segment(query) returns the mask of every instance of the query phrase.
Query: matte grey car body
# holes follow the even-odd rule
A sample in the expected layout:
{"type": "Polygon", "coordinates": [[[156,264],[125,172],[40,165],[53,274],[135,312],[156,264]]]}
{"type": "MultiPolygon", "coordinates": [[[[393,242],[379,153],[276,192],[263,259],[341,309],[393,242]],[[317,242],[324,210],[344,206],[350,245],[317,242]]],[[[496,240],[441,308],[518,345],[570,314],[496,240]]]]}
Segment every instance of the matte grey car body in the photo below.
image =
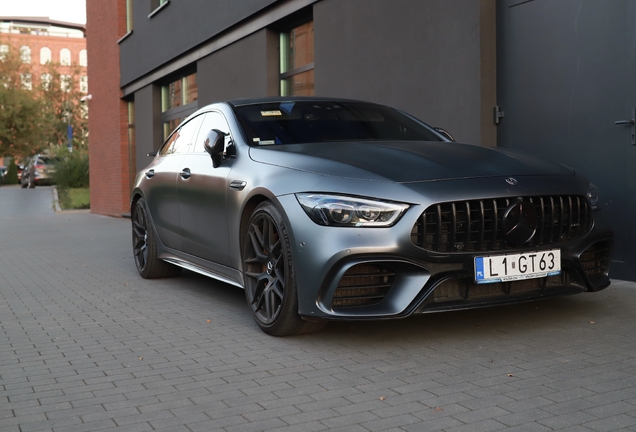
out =
{"type": "Polygon", "coordinates": [[[217,103],[204,107],[186,119],[168,139],[149,165],[138,174],[132,196],[133,244],[136,265],[142,277],[174,276],[184,267],[243,288],[257,324],[268,334],[283,335],[315,331],[326,321],[400,318],[419,313],[505,304],[602,289],[608,286],[613,233],[602,222],[596,209],[597,191],[585,177],[565,166],[506,151],[452,142],[443,134],[408,115],[383,106],[354,101],[313,98],[270,98],[217,103]],[[507,266],[514,260],[513,268],[499,281],[495,265],[507,266]],[[490,265],[489,279],[478,276],[482,265],[490,265]]]}

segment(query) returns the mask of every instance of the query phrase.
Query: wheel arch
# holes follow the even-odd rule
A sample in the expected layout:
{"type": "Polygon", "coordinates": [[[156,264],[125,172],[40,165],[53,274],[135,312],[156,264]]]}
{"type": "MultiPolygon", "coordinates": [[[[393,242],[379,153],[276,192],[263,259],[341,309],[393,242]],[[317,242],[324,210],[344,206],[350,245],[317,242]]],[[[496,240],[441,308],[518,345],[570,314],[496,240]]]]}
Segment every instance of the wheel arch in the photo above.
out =
{"type": "Polygon", "coordinates": [[[247,234],[249,227],[249,222],[254,211],[262,202],[267,201],[273,201],[265,195],[261,194],[257,194],[249,198],[249,199],[244,205],[240,220],[239,231],[239,251],[240,257],[241,269],[242,271],[243,249],[244,243],[246,239],[247,234]]]}
{"type": "Polygon", "coordinates": [[[133,210],[139,200],[139,199],[143,198],[143,196],[140,191],[136,190],[134,191],[133,191],[131,195],[130,214],[132,215],[133,210]]]}

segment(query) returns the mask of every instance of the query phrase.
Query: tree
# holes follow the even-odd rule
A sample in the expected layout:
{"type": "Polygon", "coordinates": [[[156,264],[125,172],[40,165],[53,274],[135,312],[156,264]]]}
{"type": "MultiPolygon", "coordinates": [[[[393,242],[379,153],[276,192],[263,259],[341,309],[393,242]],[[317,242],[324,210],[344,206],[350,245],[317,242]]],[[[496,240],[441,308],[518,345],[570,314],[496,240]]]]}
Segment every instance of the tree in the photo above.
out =
{"type": "Polygon", "coordinates": [[[51,147],[68,146],[68,129],[72,127],[73,135],[72,145],[75,150],[87,150],[87,108],[81,101],[82,93],[79,87],[79,69],[71,66],[69,74],[61,75],[58,70],[59,64],[49,63],[43,67],[41,77],[37,83],[33,83],[29,65],[22,62],[18,50],[8,44],[3,44],[10,47],[8,51],[0,51],[0,156],[26,157],[51,147]]]}
{"type": "Polygon", "coordinates": [[[15,50],[0,52],[0,156],[24,156],[43,146],[41,132],[37,126],[42,112],[42,102],[40,97],[27,88],[23,82],[23,78],[30,76],[28,71],[15,50]]]}
{"type": "Polygon", "coordinates": [[[56,64],[49,63],[45,67],[45,73],[48,78],[48,82],[43,82],[38,90],[43,106],[42,132],[50,145],[66,146],[68,142],[68,133],[69,125],[72,129],[72,143],[73,149],[86,150],[88,131],[87,109],[85,104],[81,102],[83,94],[80,90],[79,81],[79,72],[78,68],[71,68],[69,75],[60,75],[56,64]]]}

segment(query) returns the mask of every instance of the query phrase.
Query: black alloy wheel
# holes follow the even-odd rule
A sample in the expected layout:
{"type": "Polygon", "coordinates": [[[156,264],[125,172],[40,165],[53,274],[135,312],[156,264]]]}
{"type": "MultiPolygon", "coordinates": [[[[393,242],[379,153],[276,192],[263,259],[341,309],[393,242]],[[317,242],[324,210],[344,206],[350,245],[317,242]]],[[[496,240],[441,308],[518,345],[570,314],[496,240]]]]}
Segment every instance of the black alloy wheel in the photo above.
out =
{"type": "Polygon", "coordinates": [[[324,324],[320,322],[310,322],[302,320],[298,314],[298,302],[288,235],[280,213],[271,202],[264,202],[257,207],[250,220],[245,242],[243,258],[243,267],[246,297],[255,320],[261,329],[268,334],[275,336],[282,336],[312,332],[322,328],[324,324]]]}
{"type": "Polygon", "coordinates": [[[157,258],[156,238],[146,211],[145,200],[139,199],[134,206],[131,218],[132,220],[132,238],[134,258],[137,269],[140,275],[145,278],[156,278],[177,276],[180,272],[181,268],[173,265],[157,258]]]}

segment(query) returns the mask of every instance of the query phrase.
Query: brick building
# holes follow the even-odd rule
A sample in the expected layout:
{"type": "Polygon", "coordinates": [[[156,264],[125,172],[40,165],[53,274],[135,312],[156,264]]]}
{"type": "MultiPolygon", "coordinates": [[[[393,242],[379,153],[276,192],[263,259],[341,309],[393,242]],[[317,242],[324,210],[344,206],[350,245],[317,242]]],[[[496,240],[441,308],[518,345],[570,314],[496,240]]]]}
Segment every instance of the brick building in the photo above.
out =
{"type": "MultiPolygon", "coordinates": [[[[0,55],[11,50],[18,50],[23,63],[28,65],[28,72],[21,74],[22,86],[28,89],[44,84],[52,78],[44,70],[44,66],[48,63],[56,64],[56,68],[62,78],[71,74],[72,68],[79,68],[79,90],[86,93],[88,87],[87,72],[87,54],[85,25],[51,20],[45,17],[0,17],[0,55]]],[[[8,165],[9,159],[0,160],[0,165],[8,165]]]]}
{"type": "Polygon", "coordinates": [[[89,112],[89,156],[91,183],[91,212],[113,216],[119,216],[128,213],[130,190],[135,163],[130,161],[128,102],[122,100],[119,76],[119,47],[117,42],[126,32],[126,0],[101,0],[99,1],[87,1],[87,44],[90,58],[88,72],[91,78],[90,91],[91,98],[88,102],[89,112]]]}
{"type": "Polygon", "coordinates": [[[14,48],[19,51],[22,62],[29,65],[29,72],[22,75],[22,83],[24,87],[29,88],[40,84],[48,79],[46,74],[42,72],[43,66],[49,63],[59,64],[57,71],[63,76],[70,74],[71,67],[80,67],[80,90],[87,91],[87,76],[86,69],[88,60],[84,25],[51,20],[45,17],[0,17],[0,54],[14,48]]]}

